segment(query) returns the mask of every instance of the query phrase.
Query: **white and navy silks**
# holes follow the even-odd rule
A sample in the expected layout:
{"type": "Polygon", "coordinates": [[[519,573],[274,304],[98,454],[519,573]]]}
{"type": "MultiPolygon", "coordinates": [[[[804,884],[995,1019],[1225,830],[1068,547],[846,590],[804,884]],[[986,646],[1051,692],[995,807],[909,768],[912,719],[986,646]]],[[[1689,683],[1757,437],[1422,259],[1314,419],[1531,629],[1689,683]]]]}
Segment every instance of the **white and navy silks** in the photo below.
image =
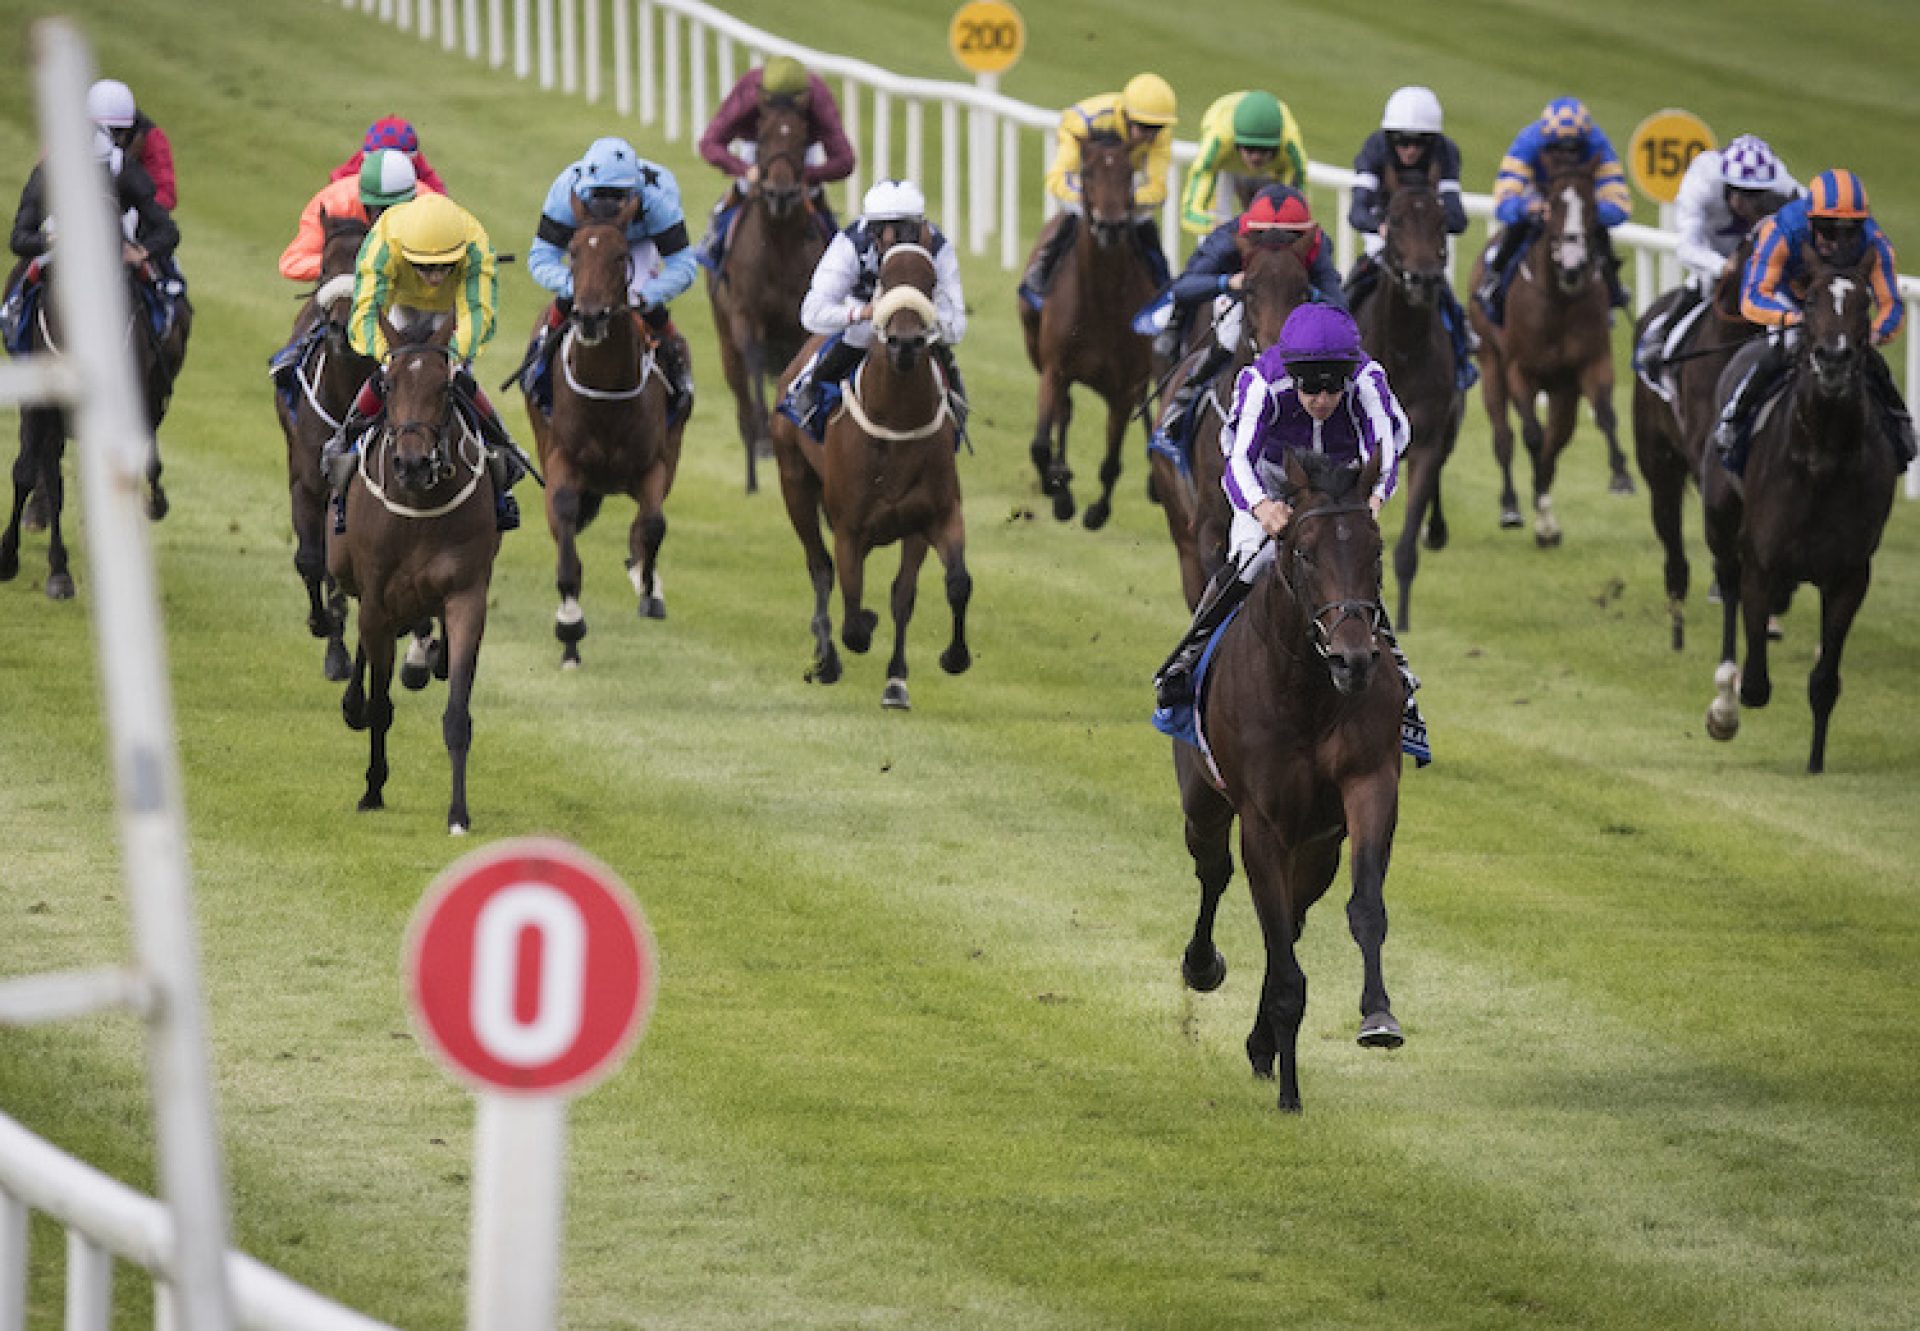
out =
{"type": "MultiPolygon", "coordinates": [[[[1675,201],[1676,229],[1680,238],[1675,253],[1690,282],[1709,290],[1750,229],[1750,225],[1733,214],[1726,203],[1722,174],[1722,151],[1711,148],[1696,155],[1685,174],[1675,201]]],[[[1783,203],[1805,192],[1783,169],[1774,192],[1783,203]]]]}
{"type": "MultiPolygon", "coordinates": [[[[871,301],[878,286],[880,265],[883,258],[873,224],[863,217],[836,234],[817,265],[801,307],[801,322],[810,334],[840,334],[845,344],[863,349],[871,345],[874,331],[870,320],[854,321],[856,311],[871,301]]],[[[951,348],[964,338],[967,323],[959,262],[954,248],[936,226],[924,224],[925,248],[933,255],[937,279],[933,296],[940,341],[951,348]]]]}
{"type": "MultiPolygon", "coordinates": [[[[1355,158],[1348,222],[1361,235],[1366,256],[1377,256],[1386,244],[1381,232],[1389,193],[1382,193],[1382,181],[1395,181],[1404,174],[1424,179],[1428,173],[1425,164],[1413,172],[1403,172],[1385,130],[1376,130],[1369,136],[1355,158]]],[[[1468,224],[1462,198],[1460,181],[1461,157],[1456,143],[1444,135],[1437,135],[1430,152],[1439,165],[1441,178],[1437,190],[1445,219],[1445,229],[1450,237],[1464,233],[1468,224]]]]}
{"type": "Polygon", "coordinates": [[[1380,364],[1370,359],[1362,363],[1332,415],[1324,422],[1314,420],[1301,403],[1294,379],[1285,371],[1277,346],[1270,347],[1239,375],[1235,386],[1233,406],[1220,438],[1227,458],[1222,482],[1234,510],[1229,549],[1241,581],[1250,583],[1274,557],[1275,549],[1251,509],[1263,500],[1283,498],[1277,491],[1287,451],[1315,452],[1356,467],[1379,454],[1381,471],[1372,493],[1384,502],[1397,488],[1398,466],[1409,442],[1409,424],[1380,364]]]}
{"type": "MultiPolygon", "coordinates": [[[[670,171],[652,162],[638,161],[640,209],[626,231],[632,258],[629,295],[645,311],[660,309],[691,286],[699,268],[688,236],[677,184],[670,171]]],[[[574,281],[566,254],[576,228],[572,199],[585,199],[594,182],[586,175],[584,158],[565,169],[549,188],[528,258],[528,270],[536,282],[559,297],[571,298],[574,281]]]]}

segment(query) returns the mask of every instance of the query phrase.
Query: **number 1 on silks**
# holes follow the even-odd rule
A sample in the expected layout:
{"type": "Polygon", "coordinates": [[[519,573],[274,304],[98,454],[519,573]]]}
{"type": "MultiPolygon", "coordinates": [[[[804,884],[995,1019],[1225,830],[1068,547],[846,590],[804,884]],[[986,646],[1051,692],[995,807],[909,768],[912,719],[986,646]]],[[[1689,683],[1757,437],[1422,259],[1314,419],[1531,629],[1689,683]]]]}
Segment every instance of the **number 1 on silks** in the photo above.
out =
{"type": "Polygon", "coordinates": [[[565,841],[522,838],[493,844],[463,858],[437,877],[411,919],[405,953],[409,1009],[416,1031],[456,1079],[476,1090],[477,1108],[469,1285],[469,1331],[548,1331],[555,1326],[565,1169],[565,1121],[567,1100],[599,1083],[625,1060],[651,1013],[657,970],[651,934],[629,890],[605,865],[565,841]]]}

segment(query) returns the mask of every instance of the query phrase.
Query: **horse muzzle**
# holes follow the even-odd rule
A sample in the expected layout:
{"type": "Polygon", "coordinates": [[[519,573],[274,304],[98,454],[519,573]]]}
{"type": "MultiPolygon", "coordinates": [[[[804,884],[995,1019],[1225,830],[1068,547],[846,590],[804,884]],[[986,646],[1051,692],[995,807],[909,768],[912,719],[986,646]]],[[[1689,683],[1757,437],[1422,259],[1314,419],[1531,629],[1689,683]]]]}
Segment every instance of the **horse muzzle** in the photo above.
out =
{"type": "Polygon", "coordinates": [[[1811,349],[1810,361],[1817,390],[1824,396],[1832,397],[1844,394],[1850,386],[1858,360],[1857,349],[1817,345],[1811,349]]]}
{"type": "Polygon", "coordinates": [[[611,330],[614,311],[610,308],[586,310],[576,305],[573,314],[577,337],[581,344],[591,347],[604,342],[611,330]]]}
{"type": "Polygon", "coordinates": [[[1409,303],[1420,308],[1427,308],[1436,302],[1439,289],[1446,279],[1443,270],[1397,270],[1394,275],[1409,303]]]}

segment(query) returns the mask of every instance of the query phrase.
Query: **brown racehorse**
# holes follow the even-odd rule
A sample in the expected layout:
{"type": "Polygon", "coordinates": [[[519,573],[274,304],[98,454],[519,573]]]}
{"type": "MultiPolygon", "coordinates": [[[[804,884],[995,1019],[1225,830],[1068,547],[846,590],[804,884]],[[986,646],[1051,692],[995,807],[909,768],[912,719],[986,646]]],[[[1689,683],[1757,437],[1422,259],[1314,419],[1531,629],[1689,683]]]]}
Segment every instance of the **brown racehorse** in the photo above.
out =
{"type": "MultiPolygon", "coordinates": [[[[804,549],[813,591],[815,656],[807,678],[828,685],[841,677],[841,662],[833,642],[829,604],[837,561],[843,601],[843,642],[856,654],[868,651],[879,616],[863,606],[864,561],[873,548],[899,540],[902,558],[890,593],[895,642],[881,704],[897,709],[910,706],[905,640],[915,603],[919,571],[930,545],[945,567],[945,590],[952,617],[952,639],[938,660],[948,674],[962,674],[972,662],[964,627],[973,584],[965,563],[965,529],[955,456],[956,427],[948,409],[946,389],[930,351],[937,327],[934,305],[935,267],[932,255],[918,244],[902,243],[886,251],[873,311],[874,346],[848,383],[841,407],[826,426],[824,445],[816,445],[783,416],[773,422],[775,450],[787,512],[804,549]],[[821,537],[822,512],[835,538],[831,558],[821,537]]],[[[782,388],[798,373],[815,347],[810,343],[785,371],[782,388]]]]}
{"type": "MultiPolygon", "coordinates": [[[[1518,527],[1522,521],[1511,475],[1513,436],[1507,413],[1510,404],[1520,417],[1523,441],[1532,461],[1536,543],[1543,547],[1558,545],[1563,536],[1550,494],[1560,453],[1573,434],[1579,403],[1584,396],[1607,443],[1614,493],[1632,493],[1612,406],[1613,373],[1608,288],[1600,268],[1598,219],[1595,205],[1592,162],[1552,175],[1546,188],[1547,220],[1521,259],[1507,297],[1504,328],[1495,328],[1475,301],[1469,315],[1480,338],[1481,387],[1492,430],[1495,455],[1502,472],[1501,527],[1518,527]],[[1536,413],[1536,396],[1545,392],[1549,410],[1544,429],[1536,413]]],[[[1474,269],[1473,287],[1479,286],[1487,257],[1483,252],[1474,269]]]]}
{"type": "Polygon", "coordinates": [[[324,673],[330,681],[346,680],[351,664],[344,644],[345,598],[326,569],[328,489],[320,467],[321,451],[350,409],[354,397],[377,364],[352,348],[347,337],[355,259],[369,227],[357,218],[329,218],[321,212],[324,237],[321,269],[314,297],[303,306],[293,325],[293,340],[311,337],[295,370],[295,394],[292,407],[276,392],[276,412],[286,441],[291,518],[296,540],[295,567],[309,598],[308,628],[313,637],[325,640],[324,673]]]}
{"type": "Polygon", "coordinates": [[[386,363],[385,425],[363,448],[346,496],[347,532],[329,537],[328,567],[342,589],[359,601],[355,667],[341,704],[349,728],[370,730],[370,757],[360,810],[384,808],[383,790],[389,773],[386,742],[393,716],[391,690],[398,636],[437,616],[444,621],[449,687],[442,731],[453,771],[448,832],[463,836],[469,827],[465,772],[472,731],[470,700],[485,623],[491,574],[500,539],[494,517],[493,486],[482,441],[452,401],[451,321],[424,341],[409,342],[382,318],[390,349],[386,363]]]}
{"type": "MultiPolygon", "coordinates": [[[[1151,371],[1151,338],[1133,332],[1131,319],[1154,295],[1152,274],[1138,246],[1134,224],[1133,169],[1126,145],[1115,135],[1099,134],[1086,142],[1080,176],[1085,214],[1039,311],[1021,302],[1020,313],[1029,359],[1040,375],[1036,428],[1029,451],[1057,520],[1071,519],[1075,509],[1065,451],[1072,416],[1071,385],[1084,384],[1104,398],[1108,407],[1106,453],[1100,470],[1101,494],[1083,516],[1087,529],[1101,528],[1110,516],[1113,490],[1121,472],[1121,448],[1126,429],[1144,397],[1151,371]]],[[[1068,222],[1056,217],[1035,247],[1047,244],[1053,229],[1068,222]]]]}
{"type": "MultiPolygon", "coordinates": [[[[1673,650],[1683,650],[1685,639],[1685,603],[1691,578],[1681,518],[1689,479],[1700,477],[1717,414],[1717,382],[1735,351],[1761,331],[1740,314],[1739,286],[1750,244],[1742,243],[1668,365],[1664,377],[1672,398],[1670,403],[1640,374],[1635,375],[1632,416],[1637,463],[1649,490],[1653,526],[1665,552],[1664,572],[1673,650]]],[[[1653,304],[1635,328],[1635,344],[1639,346],[1648,325],[1671,310],[1680,293],[1675,290],[1653,304]]]]}
{"type": "Polygon", "coordinates": [[[579,604],[583,574],[576,537],[597,515],[605,495],[626,493],[639,507],[629,532],[627,566],[643,618],[664,618],[666,612],[657,559],[667,526],[663,506],[678,468],[685,422],[668,422],[668,387],[642,318],[629,304],[629,250],[625,232],[639,201],[631,199],[611,221],[595,222],[575,200],[576,229],[568,247],[574,286],[573,306],[554,360],[551,417],[528,396],[527,407],[544,473],[547,521],[558,551],[556,581],[561,600],[554,632],[563,645],[562,667],[577,667],[587,626],[579,604]]]}
{"type": "Polygon", "coordinates": [[[1295,1049],[1306,1002],[1306,979],[1294,950],[1308,910],[1334,882],[1343,839],[1352,839],[1352,892],[1346,913],[1363,961],[1360,1044],[1391,1049],[1403,1041],[1383,980],[1381,954],[1388,927],[1383,891],[1397,819],[1403,686],[1398,670],[1380,658],[1385,617],[1379,606],[1382,540],[1366,499],[1378,476],[1378,459],[1355,471],[1313,454],[1292,453],[1285,464],[1293,513],[1274,560],[1252,588],[1245,608],[1223,630],[1209,671],[1202,727],[1223,785],[1215,786],[1202,753],[1183,742],[1173,745],[1188,847],[1201,887],[1199,912],[1181,966],[1188,986],[1207,993],[1223,982],[1227,965],[1212,941],[1216,910],[1233,870],[1228,833],[1239,816],[1243,860],[1266,948],[1265,976],[1247,1051],[1256,1075],[1279,1078],[1279,1108],[1301,1108],[1295,1049]]]}
{"type": "MultiPolygon", "coordinates": [[[[30,500],[40,509],[49,535],[47,597],[56,600],[70,599],[75,592],[61,526],[64,497],[62,466],[69,427],[61,407],[22,407],[20,414],[20,447],[12,472],[14,495],[9,521],[0,536],[0,582],[18,576],[22,518],[30,500]]],[[[137,268],[126,268],[126,291],[130,309],[127,341],[133,355],[135,379],[145,397],[150,432],[157,429],[166,412],[173,386],[184,356],[191,311],[184,297],[178,298],[176,319],[164,340],[155,335],[140,288],[144,278],[137,268]]],[[[57,266],[43,260],[43,289],[28,337],[31,355],[57,355],[61,349],[61,336],[51,283],[58,281],[57,266]]],[[[162,465],[157,437],[149,435],[147,513],[154,522],[164,518],[170,505],[161,483],[162,465]]]]}
{"type": "Polygon", "coordinates": [[[1454,447],[1463,418],[1465,397],[1458,384],[1452,341],[1443,322],[1441,289],[1448,280],[1448,252],[1444,210],[1436,190],[1426,182],[1402,183],[1393,188],[1387,204],[1385,245],[1378,256],[1382,281],[1354,314],[1368,352],[1385,370],[1410,424],[1410,439],[1401,463],[1407,513],[1393,558],[1399,591],[1396,627],[1403,632],[1410,627],[1410,592],[1418,570],[1422,528],[1430,549],[1444,549],[1448,533],[1441,503],[1441,472],[1454,447]]]}
{"type": "Polygon", "coordinates": [[[802,301],[825,246],[821,223],[807,199],[803,169],[808,139],[805,115],[792,106],[770,105],[761,109],[757,137],[758,182],[750,186],[735,220],[719,272],[708,272],[708,288],[725,376],[736,400],[738,428],[746,451],[746,492],[757,492],[756,460],[770,447],[767,381],[791,360],[808,337],[799,316],[802,301]]]}
{"type": "MultiPolygon", "coordinates": [[[[1724,468],[1711,462],[1702,473],[1706,531],[1724,601],[1722,652],[1706,726],[1715,739],[1731,739],[1738,729],[1740,707],[1764,707],[1769,700],[1768,618],[1800,583],[1813,583],[1821,596],[1820,645],[1807,687],[1814,724],[1807,771],[1822,772],[1831,715],[1841,690],[1840,667],[1847,635],[1869,587],[1871,560],[1890,512],[1899,471],[1864,360],[1872,354],[1872,250],[1855,264],[1838,268],[1816,261],[1810,273],[1791,390],[1754,428],[1741,503],[1724,468]],[[1745,622],[1747,653],[1744,668],[1736,664],[1736,618],[1745,622]]],[[[1719,394],[1723,402],[1762,346],[1755,344],[1736,356],[1721,378],[1719,394]]]]}

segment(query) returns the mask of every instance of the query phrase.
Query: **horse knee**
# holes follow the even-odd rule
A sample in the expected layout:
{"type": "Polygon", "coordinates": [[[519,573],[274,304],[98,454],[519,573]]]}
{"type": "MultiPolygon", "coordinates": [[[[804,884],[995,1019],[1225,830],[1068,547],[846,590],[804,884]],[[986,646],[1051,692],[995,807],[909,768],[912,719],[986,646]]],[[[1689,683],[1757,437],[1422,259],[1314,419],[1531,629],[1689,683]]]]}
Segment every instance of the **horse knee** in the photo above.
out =
{"type": "Polygon", "coordinates": [[[295,552],[294,563],[297,573],[304,581],[316,582],[323,578],[326,572],[324,552],[320,549],[303,545],[295,552]]]}
{"type": "Polygon", "coordinates": [[[1842,690],[1841,680],[1837,670],[1829,672],[1822,667],[1817,667],[1808,678],[1808,698],[1810,707],[1816,715],[1830,713],[1837,703],[1842,690]]]}
{"type": "Polygon", "coordinates": [[[558,523],[567,527],[578,528],[581,522],[581,494],[577,489],[570,487],[552,489],[549,493],[552,514],[558,523]]]}
{"type": "Polygon", "coordinates": [[[470,748],[472,728],[470,710],[464,705],[457,708],[449,706],[443,715],[443,740],[448,751],[452,753],[464,752],[470,748]]]}
{"type": "Polygon", "coordinates": [[[946,594],[950,605],[963,606],[970,601],[973,585],[970,573],[962,565],[948,570],[946,577],[946,594]]]}

